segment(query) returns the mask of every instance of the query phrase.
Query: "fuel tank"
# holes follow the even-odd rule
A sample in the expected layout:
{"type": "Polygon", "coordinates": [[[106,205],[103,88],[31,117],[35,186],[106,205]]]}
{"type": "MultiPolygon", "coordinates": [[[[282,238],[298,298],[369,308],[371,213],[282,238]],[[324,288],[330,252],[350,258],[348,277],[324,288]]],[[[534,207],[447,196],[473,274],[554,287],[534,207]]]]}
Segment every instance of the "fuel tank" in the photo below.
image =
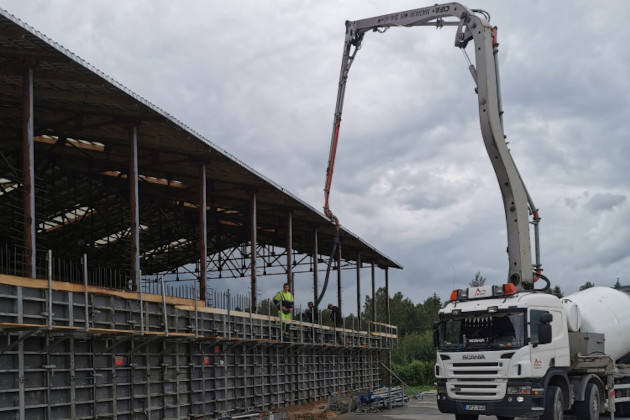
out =
{"type": "Polygon", "coordinates": [[[604,333],[605,343],[605,353],[616,361],[630,352],[630,295],[622,291],[606,287],[592,287],[565,297],[562,300],[567,318],[569,331],[600,333],[604,333]]]}

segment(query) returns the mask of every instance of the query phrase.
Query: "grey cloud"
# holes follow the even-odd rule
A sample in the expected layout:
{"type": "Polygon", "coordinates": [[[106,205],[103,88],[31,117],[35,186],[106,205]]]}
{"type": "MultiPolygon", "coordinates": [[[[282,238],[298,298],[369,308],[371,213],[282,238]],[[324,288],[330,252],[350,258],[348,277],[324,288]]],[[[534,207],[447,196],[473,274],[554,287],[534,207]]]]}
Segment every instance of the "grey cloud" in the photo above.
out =
{"type": "Polygon", "coordinates": [[[575,198],[565,198],[564,201],[567,206],[572,209],[575,209],[578,203],[578,200],[575,198]]]}
{"type": "Polygon", "coordinates": [[[590,198],[584,205],[589,211],[596,212],[609,211],[622,204],[626,201],[626,196],[622,195],[606,193],[597,193],[590,198]]]}
{"type": "MultiPolygon", "coordinates": [[[[317,1],[283,0],[245,0],[230,2],[191,0],[182,4],[161,0],[114,3],[104,0],[80,2],[68,0],[0,0],[0,5],[200,133],[316,208],[320,208],[336,96],[345,21],[423,6],[415,0],[386,3],[379,0],[317,1]]],[[[453,286],[462,287],[480,270],[492,283],[504,281],[507,263],[505,221],[499,190],[482,143],[474,88],[465,58],[453,46],[454,28],[431,28],[393,28],[384,34],[368,33],[350,72],[331,202],[343,225],[406,267],[404,271],[390,270],[390,287],[419,302],[436,292],[445,299],[453,286]],[[442,176],[445,168],[454,168],[450,178],[442,176]]],[[[477,0],[467,6],[488,10],[499,29],[499,54],[505,129],[515,161],[542,216],[541,237],[545,273],[566,292],[574,291],[589,278],[620,278],[621,284],[630,284],[630,259],[623,257],[628,244],[619,228],[630,216],[626,198],[630,193],[626,164],[630,159],[630,94],[630,52],[625,41],[630,38],[630,1],[614,0],[591,14],[592,2],[586,0],[549,2],[477,0]],[[600,191],[585,197],[582,191],[600,191]],[[580,269],[576,261],[588,264],[580,269]]],[[[353,305],[354,295],[343,295],[348,307],[353,305]]],[[[350,278],[343,293],[353,288],[350,278]]]]}

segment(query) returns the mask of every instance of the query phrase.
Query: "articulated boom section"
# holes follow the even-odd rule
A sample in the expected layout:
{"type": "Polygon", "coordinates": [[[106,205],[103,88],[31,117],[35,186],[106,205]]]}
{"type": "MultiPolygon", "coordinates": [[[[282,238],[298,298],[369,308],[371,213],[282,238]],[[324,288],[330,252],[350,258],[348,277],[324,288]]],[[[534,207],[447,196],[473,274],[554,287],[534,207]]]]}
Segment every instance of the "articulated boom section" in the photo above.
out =
{"type": "Polygon", "coordinates": [[[342,113],[346,84],[350,68],[366,32],[371,31],[383,32],[391,27],[435,26],[439,28],[446,26],[457,26],[455,46],[464,49],[472,39],[475,47],[475,65],[470,64],[470,70],[477,87],[480,123],[484,143],[497,177],[502,196],[507,224],[509,269],[508,280],[520,290],[533,289],[534,271],[537,277],[542,276],[538,248],[538,213],[528,193],[507,147],[503,129],[497,61],[498,45],[496,38],[496,29],[489,24],[489,15],[483,11],[469,9],[456,2],[410,10],[352,22],[346,22],[346,33],[328,165],[326,176],[324,213],[338,225],[338,221],[329,208],[329,196],[342,113]],[[536,262],[532,265],[529,230],[529,214],[534,217],[531,223],[535,226],[536,250],[536,262]]]}

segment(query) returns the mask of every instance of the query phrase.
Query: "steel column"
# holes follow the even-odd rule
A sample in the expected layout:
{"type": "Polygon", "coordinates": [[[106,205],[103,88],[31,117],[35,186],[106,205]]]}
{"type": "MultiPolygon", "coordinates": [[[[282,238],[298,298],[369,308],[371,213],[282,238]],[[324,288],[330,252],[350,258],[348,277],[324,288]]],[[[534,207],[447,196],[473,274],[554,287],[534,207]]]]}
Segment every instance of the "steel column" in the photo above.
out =
{"type": "Polygon", "coordinates": [[[164,278],[163,274],[160,278],[161,283],[162,305],[163,324],[164,332],[165,337],[168,337],[168,316],[166,302],[166,293],[164,279],[164,278]]]}
{"type": "Polygon", "coordinates": [[[386,322],[389,326],[390,325],[391,319],[390,313],[389,294],[389,284],[388,271],[388,267],[384,267],[385,275],[385,290],[386,298],[385,302],[386,322]]]}
{"type": "MultiPolygon", "coordinates": [[[[391,319],[390,313],[389,294],[389,284],[388,271],[388,267],[384,267],[385,275],[385,293],[386,297],[385,302],[386,324],[390,325],[391,319]]],[[[388,368],[386,374],[388,378],[388,382],[391,383],[392,362],[391,359],[391,351],[386,351],[382,350],[381,353],[385,353],[387,358],[387,364],[388,368]]],[[[393,343],[393,339],[391,342],[393,343]]]]}
{"type": "Polygon", "coordinates": [[[292,238],[293,240],[292,231],[292,213],[290,210],[288,214],[287,229],[287,236],[286,240],[287,246],[286,245],[287,255],[287,283],[289,283],[291,292],[294,296],[293,278],[292,273],[292,238]]]}
{"type": "MultiPolygon", "coordinates": [[[[316,303],[318,299],[318,260],[319,262],[318,253],[318,230],[316,227],[314,230],[314,240],[313,247],[314,245],[313,266],[313,303],[316,303]]],[[[315,307],[314,310],[318,310],[315,307]]]]}
{"type": "Polygon", "coordinates": [[[24,277],[36,278],[36,233],[35,210],[35,184],[34,161],[34,127],[33,104],[33,69],[29,66],[24,70],[23,77],[23,125],[22,148],[23,187],[24,239],[24,259],[25,264],[24,277]]]}
{"type": "Polygon", "coordinates": [[[139,218],[139,205],[138,182],[138,163],[137,140],[137,128],[134,124],[129,130],[130,142],[129,177],[130,198],[131,240],[131,272],[132,282],[131,286],[134,291],[138,289],[138,284],[140,280],[140,258],[139,251],[140,247],[139,238],[140,227],[139,218]]]}
{"type": "MultiPolygon", "coordinates": [[[[206,290],[207,268],[207,195],[206,172],[206,165],[202,164],[200,167],[199,188],[199,204],[200,248],[199,291],[200,299],[206,302],[206,290]]],[[[197,298],[195,294],[195,301],[197,298]]]]}
{"type": "Polygon", "coordinates": [[[375,265],[373,261],[371,264],[371,276],[372,298],[372,321],[376,323],[376,306],[375,285],[375,265]]]}
{"type": "Polygon", "coordinates": [[[256,311],[257,302],[256,289],[257,280],[256,273],[256,265],[257,227],[257,200],[256,193],[252,193],[251,196],[250,221],[250,235],[251,253],[250,257],[251,261],[250,265],[251,277],[251,300],[250,304],[252,314],[256,311]]]}
{"type": "Polygon", "coordinates": [[[88,280],[87,256],[84,252],[82,260],[83,277],[84,293],[84,303],[85,331],[89,333],[89,303],[88,280]]]}
{"type": "Polygon", "coordinates": [[[357,268],[356,272],[357,280],[356,278],[357,300],[357,311],[358,327],[360,330],[361,326],[361,296],[360,271],[362,264],[361,258],[361,254],[360,251],[357,255],[357,268]]]}
{"type": "Polygon", "coordinates": [[[337,256],[338,265],[337,266],[338,270],[337,271],[337,288],[338,306],[339,310],[343,315],[342,306],[342,300],[341,277],[341,264],[342,260],[341,259],[342,255],[341,248],[341,241],[338,245],[337,250],[338,255],[337,256]]]}

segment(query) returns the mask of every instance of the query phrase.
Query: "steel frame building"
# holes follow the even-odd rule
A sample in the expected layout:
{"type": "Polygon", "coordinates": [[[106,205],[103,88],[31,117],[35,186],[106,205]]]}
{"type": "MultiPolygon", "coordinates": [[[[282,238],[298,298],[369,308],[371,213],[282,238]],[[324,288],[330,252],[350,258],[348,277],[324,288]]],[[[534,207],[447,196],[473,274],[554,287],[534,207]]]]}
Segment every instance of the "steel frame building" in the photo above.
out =
{"type": "Polygon", "coordinates": [[[338,303],[341,308],[341,270],[356,270],[358,323],[339,329],[292,320],[290,338],[281,336],[279,319],[271,312],[260,314],[256,280],[267,274],[282,274],[291,284],[297,272],[311,272],[316,301],[320,272],[327,262],[336,228],[319,212],[234,158],[171,116],[141,98],[4,11],[0,10],[0,215],[0,413],[8,418],[214,418],[236,413],[277,409],[339,392],[377,385],[381,379],[380,362],[386,360],[397,336],[395,326],[361,321],[360,268],[371,267],[372,297],[375,289],[375,268],[383,269],[388,290],[388,268],[403,268],[346,229],[342,229],[337,255],[332,256],[337,275],[338,303]],[[228,296],[226,305],[218,305],[208,287],[209,279],[249,276],[251,289],[237,311],[228,296]],[[181,276],[186,281],[183,289],[171,287],[181,276]]]}

